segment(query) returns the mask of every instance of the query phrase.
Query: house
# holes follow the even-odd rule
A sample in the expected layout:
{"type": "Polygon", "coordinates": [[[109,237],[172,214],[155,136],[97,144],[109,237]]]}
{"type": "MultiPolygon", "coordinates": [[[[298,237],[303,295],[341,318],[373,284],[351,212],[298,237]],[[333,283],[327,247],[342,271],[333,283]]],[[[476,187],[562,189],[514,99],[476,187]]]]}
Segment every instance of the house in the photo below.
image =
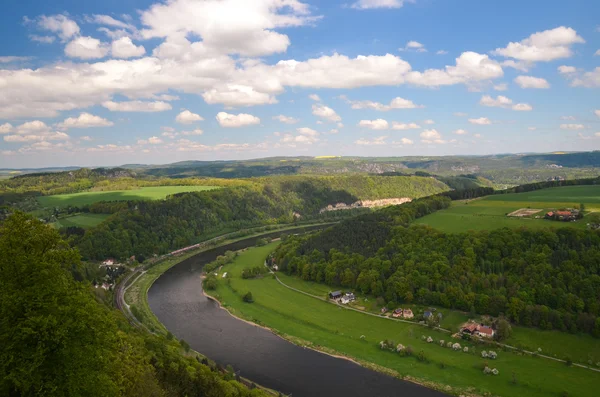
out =
{"type": "Polygon", "coordinates": [[[355,300],[355,297],[353,293],[346,293],[341,299],[341,303],[343,304],[347,304],[355,300]]]}
{"type": "Polygon", "coordinates": [[[388,312],[388,308],[387,307],[383,307],[382,309],[381,307],[381,313],[383,314],[388,312]]]}
{"type": "Polygon", "coordinates": [[[476,332],[478,325],[479,324],[473,323],[468,323],[464,325],[463,326],[460,331],[462,333],[466,333],[472,335],[476,332]]]}
{"type": "Polygon", "coordinates": [[[482,324],[478,324],[473,322],[470,322],[463,325],[460,330],[461,333],[466,334],[472,335],[485,338],[491,338],[495,335],[495,331],[490,327],[482,324]]]}
{"type": "Polygon", "coordinates": [[[340,291],[329,292],[329,298],[334,300],[338,300],[342,298],[342,292],[340,291]]]}
{"type": "Polygon", "coordinates": [[[404,309],[403,314],[402,313],[403,318],[410,319],[414,318],[414,315],[411,309],[404,309]]]}
{"type": "Polygon", "coordinates": [[[579,211],[577,210],[560,210],[556,211],[551,211],[545,214],[545,218],[548,219],[556,220],[561,221],[572,221],[576,220],[579,216],[579,211]]]}
{"type": "Polygon", "coordinates": [[[477,331],[476,331],[478,336],[486,338],[491,338],[494,336],[495,332],[491,327],[485,326],[484,327],[483,325],[478,327],[477,331]]]}
{"type": "Polygon", "coordinates": [[[105,266],[112,266],[114,263],[114,259],[108,259],[104,261],[101,263],[105,266]]]}
{"type": "Polygon", "coordinates": [[[403,315],[403,309],[401,308],[397,308],[399,309],[395,309],[392,315],[392,317],[396,318],[404,316],[403,315]]]}

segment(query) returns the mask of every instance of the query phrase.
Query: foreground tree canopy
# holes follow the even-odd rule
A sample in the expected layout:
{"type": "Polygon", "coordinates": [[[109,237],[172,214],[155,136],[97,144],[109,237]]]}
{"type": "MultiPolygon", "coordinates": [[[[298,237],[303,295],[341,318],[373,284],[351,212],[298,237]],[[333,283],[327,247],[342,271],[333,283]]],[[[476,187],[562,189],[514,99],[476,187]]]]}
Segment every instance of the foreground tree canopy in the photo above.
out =
{"type": "Polygon", "coordinates": [[[62,241],[57,231],[21,213],[15,213],[0,226],[0,336],[0,395],[71,396],[179,396],[183,395],[222,396],[262,396],[261,390],[249,390],[237,382],[227,380],[218,372],[192,358],[180,356],[181,347],[177,341],[169,341],[164,338],[140,333],[130,328],[119,313],[98,302],[91,293],[89,284],[75,281],[71,274],[79,262],[79,254],[62,241]]]}
{"type": "Polygon", "coordinates": [[[600,232],[567,228],[542,230],[501,230],[447,234],[425,226],[407,226],[408,221],[445,206],[438,198],[429,198],[355,218],[310,236],[297,236],[289,238],[274,254],[281,270],[305,279],[353,289],[395,302],[430,304],[496,316],[503,314],[515,323],[542,328],[574,332],[582,331],[600,337],[600,232]]]}

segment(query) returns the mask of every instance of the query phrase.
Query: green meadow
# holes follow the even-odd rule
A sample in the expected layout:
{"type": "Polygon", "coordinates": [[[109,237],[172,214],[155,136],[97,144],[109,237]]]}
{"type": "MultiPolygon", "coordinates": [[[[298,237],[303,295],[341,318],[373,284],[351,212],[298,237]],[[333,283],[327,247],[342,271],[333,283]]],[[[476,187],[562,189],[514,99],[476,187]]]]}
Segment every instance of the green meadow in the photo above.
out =
{"type": "Polygon", "coordinates": [[[426,216],[415,221],[418,224],[425,224],[437,229],[448,232],[462,232],[470,230],[487,230],[505,227],[513,228],[524,227],[532,228],[567,227],[586,228],[586,222],[585,218],[576,222],[559,222],[531,217],[522,218],[505,216],[509,213],[522,208],[540,209],[540,213],[535,215],[541,216],[548,210],[562,208],[572,208],[584,202],[587,211],[600,211],[600,186],[570,186],[566,187],[550,188],[531,192],[487,196],[480,199],[453,202],[450,208],[426,216]]]}
{"type": "Polygon", "coordinates": [[[132,190],[104,191],[93,191],[78,193],[37,197],[42,207],[55,207],[78,206],[88,205],[101,201],[118,201],[141,200],[158,200],[177,193],[209,190],[218,188],[214,186],[160,186],[156,187],[144,187],[132,190]]]}
{"type": "MultiPolygon", "coordinates": [[[[389,319],[348,310],[289,289],[282,285],[270,274],[254,279],[241,279],[241,273],[244,268],[262,265],[267,255],[276,247],[277,243],[271,243],[266,246],[247,250],[240,254],[233,263],[226,265],[219,273],[228,272],[226,280],[219,277],[217,289],[209,292],[221,301],[223,305],[235,315],[268,327],[297,343],[344,355],[357,360],[368,366],[393,370],[397,376],[417,381],[455,395],[466,394],[509,396],[594,396],[600,385],[600,373],[554,361],[513,352],[507,352],[494,348],[498,353],[498,360],[481,359],[481,351],[491,348],[461,340],[452,340],[468,348],[469,352],[457,351],[439,345],[439,340],[451,341],[449,334],[424,327],[417,324],[397,322],[389,319]],[[380,349],[378,342],[387,338],[412,348],[415,353],[411,356],[403,357],[396,353],[380,349]],[[483,366],[499,369],[499,375],[484,375],[483,366]],[[254,303],[244,303],[242,297],[249,291],[253,293],[254,303]],[[422,335],[431,336],[435,342],[430,344],[422,340],[422,335]]],[[[311,284],[304,288],[322,296],[330,288],[311,284]]],[[[296,278],[294,288],[303,282],[296,278]]],[[[463,321],[456,317],[452,322],[463,321]]],[[[291,279],[284,277],[286,284],[291,279]]]]}
{"type": "Polygon", "coordinates": [[[86,214],[80,214],[63,218],[58,219],[54,224],[57,228],[66,227],[80,227],[85,229],[88,228],[93,227],[99,224],[111,215],[105,214],[96,214],[88,213],[86,214]]]}

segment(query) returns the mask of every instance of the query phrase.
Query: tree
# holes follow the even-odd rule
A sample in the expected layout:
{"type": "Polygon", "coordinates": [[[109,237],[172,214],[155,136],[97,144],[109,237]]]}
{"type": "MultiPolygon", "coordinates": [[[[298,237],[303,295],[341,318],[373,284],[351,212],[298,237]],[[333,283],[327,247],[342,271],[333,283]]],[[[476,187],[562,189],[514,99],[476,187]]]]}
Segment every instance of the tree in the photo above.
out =
{"type": "Polygon", "coordinates": [[[496,331],[495,336],[498,341],[502,341],[507,339],[511,336],[512,332],[512,328],[510,324],[506,319],[502,318],[500,318],[497,322],[496,327],[496,331]]]}
{"type": "Polygon", "coordinates": [[[143,394],[156,395],[158,385],[151,377],[151,369],[140,352],[143,347],[118,329],[113,313],[97,302],[91,293],[88,284],[77,283],[68,270],[79,265],[79,254],[67,245],[56,230],[22,213],[14,213],[0,228],[0,329],[0,395],[120,395],[137,390],[143,394]]]}
{"type": "Polygon", "coordinates": [[[254,301],[252,293],[249,290],[243,297],[243,301],[247,303],[253,303],[254,301]]]}

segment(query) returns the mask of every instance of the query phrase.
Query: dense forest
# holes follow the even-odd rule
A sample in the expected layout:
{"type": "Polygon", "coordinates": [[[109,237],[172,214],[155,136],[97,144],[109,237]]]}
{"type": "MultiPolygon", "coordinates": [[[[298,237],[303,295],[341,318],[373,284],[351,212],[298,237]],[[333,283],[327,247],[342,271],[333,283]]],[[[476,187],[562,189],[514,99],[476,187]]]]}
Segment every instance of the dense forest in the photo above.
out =
{"type": "Polygon", "coordinates": [[[70,270],[79,263],[79,254],[61,239],[57,231],[21,213],[16,213],[6,220],[0,229],[0,302],[0,396],[139,396],[149,397],[170,396],[257,397],[267,395],[259,389],[251,390],[235,380],[235,374],[224,372],[191,354],[187,343],[175,340],[171,335],[164,337],[140,332],[130,327],[121,313],[102,304],[94,297],[90,282],[76,282],[70,270]]]}
{"type": "Polygon", "coordinates": [[[502,229],[491,231],[448,234],[423,226],[405,226],[410,219],[444,205],[425,199],[345,221],[326,230],[309,236],[291,237],[276,251],[275,256],[281,270],[305,279],[358,290],[362,293],[384,298],[386,302],[431,304],[476,313],[496,316],[503,314],[515,323],[542,328],[573,332],[581,331],[600,337],[600,232],[567,228],[542,230],[516,230],[502,229]]]}

